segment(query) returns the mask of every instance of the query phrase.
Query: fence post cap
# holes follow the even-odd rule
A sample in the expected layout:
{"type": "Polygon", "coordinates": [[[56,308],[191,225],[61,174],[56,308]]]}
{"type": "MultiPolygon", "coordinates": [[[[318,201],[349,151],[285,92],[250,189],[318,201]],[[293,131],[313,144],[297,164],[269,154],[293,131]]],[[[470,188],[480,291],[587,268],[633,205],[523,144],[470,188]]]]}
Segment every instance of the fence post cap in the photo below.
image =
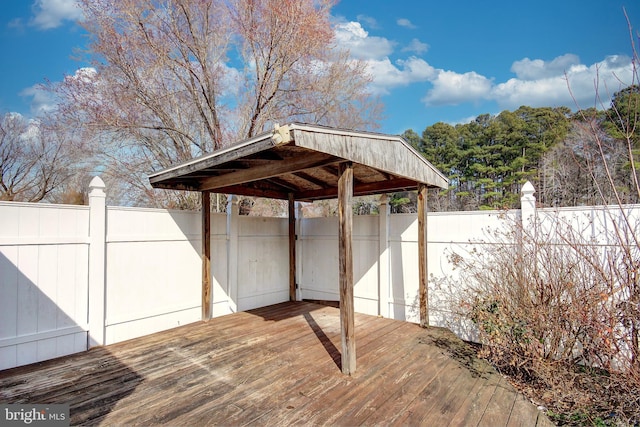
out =
{"type": "Polygon", "coordinates": [[[99,176],[95,176],[91,181],[89,185],[89,188],[92,189],[104,189],[106,186],[104,182],[99,176]]]}
{"type": "Polygon", "coordinates": [[[530,181],[527,181],[523,186],[521,190],[522,195],[525,196],[530,196],[534,194],[536,190],[530,181]]]}

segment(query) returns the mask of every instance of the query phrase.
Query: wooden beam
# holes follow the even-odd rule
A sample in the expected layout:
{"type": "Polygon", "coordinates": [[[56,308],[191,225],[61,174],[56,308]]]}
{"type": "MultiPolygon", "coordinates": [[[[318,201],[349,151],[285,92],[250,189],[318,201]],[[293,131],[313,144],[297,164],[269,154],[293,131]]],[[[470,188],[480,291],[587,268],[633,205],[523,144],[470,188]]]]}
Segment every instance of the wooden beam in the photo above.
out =
{"type": "MultiPolygon", "coordinates": [[[[354,185],[353,194],[358,196],[363,195],[377,194],[398,191],[411,189],[416,190],[416,182],[405,178],[396,178],[385,181],[378,181],[369,183],[365,183],[358,185],[354,185]]],[[[336,187],[323,188],[325,189],[302,191],[296,194],[297,201],[316,200],[330,198],[335,198],[338,192],[336,187]]]]}
{"type": "Polygon", "coordinates": [[[279,153],[272,149],[270,150],[262,151],[248,156],[244,156],[242,160],[260,160],[279,161],[284,159],[279,153]]]}
{"type": "Polygon", "coordinates": [[[418,247],[419,269],[419,301],[420,327],[427,327],[429,324],[428,309],[428,298],[427,243],[427,186],[422,183],[418,183],[418,201],[417,205],[418,217],[418,247]]]}
{"type": "Polygon", "coordinates": [[[201,215],[202,219],[202,303],[202,320],[209,320],[211,316],[211,244],[210,239],[211,219],[210,192],[201,192],[202,211],[201,215]]]}
{"type": "Polygon", "coordinates": [[[354,322],[353,277],[352,234],[352,214],[353,176],[353,166],[351,162],[344,162],[339,165],[338,194],[339,247],[339,273],[340,297],[341,342],[342,346],[341,367],[343,374],[352,375],[356,369],[356,356],[354,322]]]}
{"type": "Polygon", "coordinates": [[[242,170],[204,179],[200,183],[200,189],[203,191],[259,180],[275,177],[282,174],[295,172],[327,164],[334,163],[341,160],[332,156],[321,153],[312,152],[307,155],[302,155],[283,161],[275,162],[250,168],[246,170],[242,170]]]}
{"type": "Polygon", "coordinates": [[[295,200],[293,194],[289,192],[288,203],[288,226],[289,248],[289,297],[290,301],[296,301],[296,252],[295,213],[295,200]]]}
{"type": "Polygon", "coordinates": [[[222,187],[215,190],[216,193],[225,194],[234,194],[239,196],[260,197],[285,200],[288,200],[288,193],[281,190],[282,189],[277,189],[272,185],[265,181],[261,181],[253,183],[242,185],[237,185],[222,187]]]}
{"type": "MultiPolygon", "coordinates": [[[[227,194],[234,194],[248,196],[270,198],[288,200],[288,193],[281,189],[276,187],[277,184],[264,180],[241,185],[236,185],[223,187],[216,189],[216,192],[227,194]]],[[[397,178],[392,180],[379,182],[375,182],[358,185],[354,185],[353,192],[353,196],[359,196],[384,193],[384,192],[403,191],[408,191],[416,189],[417,182],[402,178],[397,178]]],[[[298,201],[308,201],[335,198],[337,198],[338,192],[337,187],[322,188],[323,189],[294,192],[295,199],[298,201]]]]}
{"type": "Polygon", "coordinates": [[[396,178],[385,181],[378,181],[356,185],[354,183],[354,195],[364,195],[377,194],[404,190],[409,191],[409,189],[416,189],[416,182],[405,178],[396,178]]]}

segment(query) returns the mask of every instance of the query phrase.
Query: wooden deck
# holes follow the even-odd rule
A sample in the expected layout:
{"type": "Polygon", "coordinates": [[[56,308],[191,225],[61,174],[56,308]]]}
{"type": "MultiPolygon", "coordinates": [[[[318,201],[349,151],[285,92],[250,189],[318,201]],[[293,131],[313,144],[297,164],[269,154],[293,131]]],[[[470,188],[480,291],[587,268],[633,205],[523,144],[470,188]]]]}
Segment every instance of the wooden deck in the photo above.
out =
{"type": "Polygon", "coordinates": [[[59,359],[0,372],[0,403],[70,403],[72,424],[95,425],[255,425],[266,426],[327,424],[332,425],[543,426],[554,425],[486,363],[476,358],[472,350],[447,330],[438,328],[421,329],[418,325],[371,316],[356,314],[357,372],[351,377],[340,372],[340,322],[338,309],[310,303],[284,303],[268,307],[221,317],[59,359]]]}

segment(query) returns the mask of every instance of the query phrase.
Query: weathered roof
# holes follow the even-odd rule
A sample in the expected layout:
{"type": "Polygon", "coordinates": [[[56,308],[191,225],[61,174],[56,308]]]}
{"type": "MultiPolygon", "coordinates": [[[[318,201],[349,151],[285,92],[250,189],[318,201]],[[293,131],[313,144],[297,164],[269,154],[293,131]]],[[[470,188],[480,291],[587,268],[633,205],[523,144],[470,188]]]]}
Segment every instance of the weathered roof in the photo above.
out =
{"type": "Polygon", "coordinates": [[[401,137],[376,133],[351,131],[297,123],[292,123],[254,137],[187,162],[154,173],[149,176],[150,184],[156,188],[198,191],[214,191],[220,193],[287,199],[291,192],[296,200],[317,200],[337,197],[338,164],[345,161],[353,162],[354,180],[354,196],[415,189],[419,183],[435,187],[448,188],[447,178],[425,159],[401,137]]]}

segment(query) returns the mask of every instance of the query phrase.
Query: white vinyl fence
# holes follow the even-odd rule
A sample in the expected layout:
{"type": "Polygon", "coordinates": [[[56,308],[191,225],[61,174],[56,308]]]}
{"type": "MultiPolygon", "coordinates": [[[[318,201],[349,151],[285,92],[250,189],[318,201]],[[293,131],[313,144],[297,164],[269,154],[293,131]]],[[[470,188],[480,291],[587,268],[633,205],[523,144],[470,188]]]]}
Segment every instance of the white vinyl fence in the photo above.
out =
{"type": "MultiPolygon", "coordinates": [[[[96,177],[91,183],[90,206],[77,206],[0,202],[0,370],[83,351],[92,346],[109,344],[201,320],[201,214],[194,212],[105,206],[104,183],[96,177]]],[[[226,214],[213,214],[211,228],[212,314],[218,316],[281,302],[288,301],[288,219],[238,216],[238,198],[231,197],[226,214]]],[[[412,214],[390,215],[386,198],[381,196],[380,215],[354,217],[353,243],[355,308],[358,312],[417,322],[418,259],[417,252],[417,217],[412,214]]],[[[298,218],[297,222],[297,299],[338,300],[337,218],[298,218]]],[[[473,245],[483,238],[487,227],[503,227],[505,216],[526,219],[535,213],[535,200],[529,194],[523,197],[523,211],[500,212],[492,211],[448,213],[429,213],[428,218],[428,272],[436,277],[452,274],[446,256],[447,250],[473,245]]],[[[450,326],[448,308],[436,289],[430,284],[429,295],[431,324],[450,326]]],[[[567,216],[592,218],[597,208],[567,209],[567,216]]]]}
{"type": "Polygon", "coordinates": [[[89,250],[88,237],[89,209],[85,207],[76,207],[15,203],[1,203],[0,208],[0,369],[27,364],[85,350],[87,346],[88,314],[88,270],[89,250]]]}

